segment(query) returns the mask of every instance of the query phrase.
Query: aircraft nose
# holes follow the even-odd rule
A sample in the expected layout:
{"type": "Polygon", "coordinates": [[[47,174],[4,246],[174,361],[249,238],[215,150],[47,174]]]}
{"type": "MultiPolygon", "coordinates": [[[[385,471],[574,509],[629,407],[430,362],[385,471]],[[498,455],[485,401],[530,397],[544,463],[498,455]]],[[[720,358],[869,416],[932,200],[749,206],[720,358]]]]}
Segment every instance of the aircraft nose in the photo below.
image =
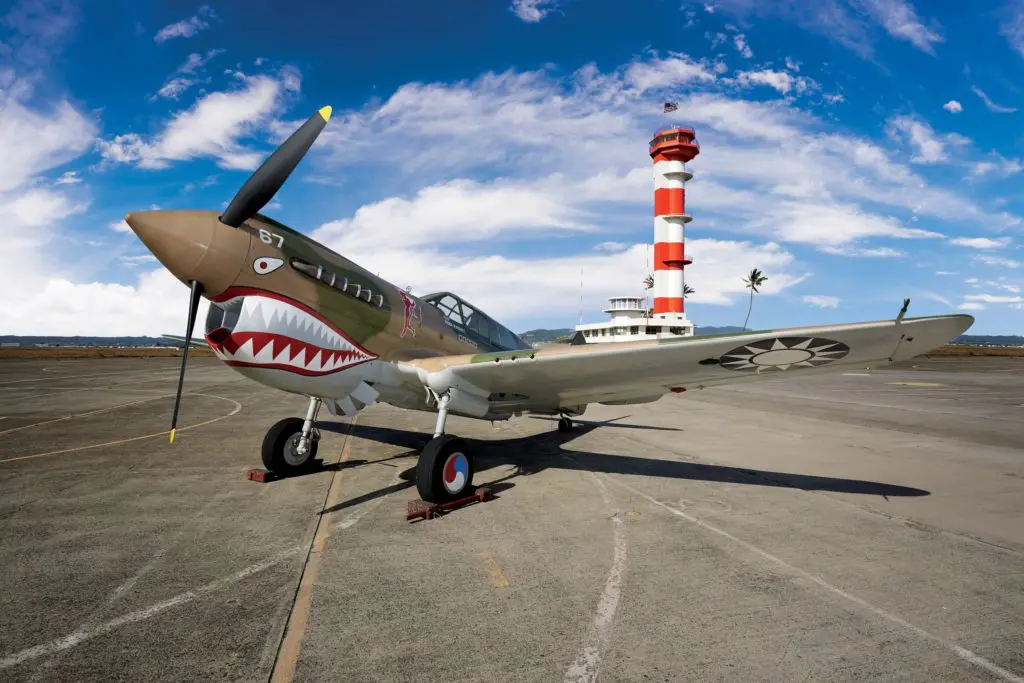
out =
{"type": "Polygon", "coordinates": [[[203,285],[205,294],[209,297],[215,296],[233,283],[241,268],[249,249],[250,234],[245,230],[225,225],[218,220],[216,211],[156,210],[130,213],[125,216],[126,222],[143,243],[164,266],[183,283],[198,281],[203,285]]]}

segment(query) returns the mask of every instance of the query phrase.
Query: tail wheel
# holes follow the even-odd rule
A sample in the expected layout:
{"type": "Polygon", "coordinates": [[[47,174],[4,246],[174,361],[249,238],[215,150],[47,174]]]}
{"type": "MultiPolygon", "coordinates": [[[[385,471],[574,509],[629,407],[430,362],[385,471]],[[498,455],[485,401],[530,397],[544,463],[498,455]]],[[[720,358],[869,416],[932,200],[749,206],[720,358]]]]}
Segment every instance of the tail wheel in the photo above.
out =
{"type": "Polygon", "coordinates": [[[466,496],[472,488],[474,469],[473,459],[462,440],[450,435],[442,435],[431,440],[423,450],[418,461],[416,473],[416,482],[419,495],[425,501],[435,503],[445,502],[466,496]]]}
{"type": "Polygon", "coordinates": [[[293,417],[284,419],[275,424],[268,430],[262,445],[262,460],[265,468],[281,476],[289,476],[303,472],[311,465],[316,456],[318,444],[316,440],[311,439],[305,454],[299,454],[298,447],[304,421],[303,419],[293,417]]]}

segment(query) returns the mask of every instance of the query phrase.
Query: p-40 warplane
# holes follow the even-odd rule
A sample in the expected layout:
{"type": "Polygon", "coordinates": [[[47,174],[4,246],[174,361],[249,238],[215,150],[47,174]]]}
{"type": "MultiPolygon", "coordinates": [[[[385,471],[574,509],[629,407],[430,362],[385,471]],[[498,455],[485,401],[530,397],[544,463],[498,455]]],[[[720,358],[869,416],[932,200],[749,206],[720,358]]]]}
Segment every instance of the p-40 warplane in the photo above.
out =
{"type": "Polygon", "coordinates": [[[904,319],[907,301],[895,320],[623,343],[555,345],[537,350],[464,299],[448,291],[419,297],[386,281],[304,235],[259,213],[290,175],[331,117],[326,106],[297,129],[250,177],[223,213],[199,210],[164,210],[128,213],[125,221],[162,264],[191,290],[184,349],[171,427],[173,442],[189,348],[200,296],[210,300],[204,339],[219,359],[245,376],[266,385],[309,398],[305,418],[287,417],[270,427],[261,446],[264,467],[283,477],[306,471],[316,454],[320,436],[315,424],[322,404],[333,414],[351,416],[377,400],[405,409],[437,412],[433,438],[419,455],[415,478],[420,497],[436,503],[461,496],[473,484],[474,458],[464,441],[444,432],[449,414],[494,421],[528,412],[559,416],[558,429],[565,432],[590,403],[618,405],[652,402],[671,392],[848,366],[873,367],[907,359],[954,339],[974,323],[969,314],[904,319]]]}

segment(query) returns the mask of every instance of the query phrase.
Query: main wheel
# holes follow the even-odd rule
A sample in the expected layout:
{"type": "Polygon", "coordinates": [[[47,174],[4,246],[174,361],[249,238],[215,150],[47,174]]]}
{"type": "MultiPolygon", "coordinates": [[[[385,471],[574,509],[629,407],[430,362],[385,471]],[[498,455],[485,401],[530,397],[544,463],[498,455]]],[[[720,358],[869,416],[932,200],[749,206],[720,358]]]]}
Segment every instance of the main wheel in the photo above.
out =
{"type": "Polygon", "coordinates": [[[423,450],[419,458],[416,471],[416,482],[419,495],[425,501],[435,503],[446,502],[467,495],[471,488],[474,471],[473,459],[462,440],[450,435],[442,435],[431,440],[423,450]]]}
{"type": "Polygon", "coordinates": [[[558,424],[558,431],[564,433],[571,431],[572,427],[572,421],[568,418],[563,416],[559,419],[558,424]]]}
{"type": "Polygon", "coordinates": [[[283,477],[294,475],[305,471],[312,463],[315,458],[318,445],[316,441],[311,440],[305,454],[299,454],[297,448],[301,435],[304,419],[292,417],[284,419],[275,424],[268,430],[262,445],[262,460],[265,467],[276,474],[283,477]]]}

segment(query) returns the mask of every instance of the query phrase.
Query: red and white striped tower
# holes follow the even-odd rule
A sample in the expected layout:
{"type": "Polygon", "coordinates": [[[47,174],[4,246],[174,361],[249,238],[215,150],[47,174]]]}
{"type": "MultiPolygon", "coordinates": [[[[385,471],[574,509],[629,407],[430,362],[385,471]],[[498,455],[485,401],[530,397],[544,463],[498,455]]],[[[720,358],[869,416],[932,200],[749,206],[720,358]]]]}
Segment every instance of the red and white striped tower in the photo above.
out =
{"type": "Polygon", "coordinates": [[[654,293],[653,316],[661,318],[685,321],[683,289],[683,268],[692,262],[684,256],[684,225],[693,219],[685,213],[685,182],[693,177],[684,165],[700,153],[694,130],[675,126],[659,130],[650,143],[650,155],[653,160],[654,186],[654,227],[655,237],[654,260],[654,293]]]}

